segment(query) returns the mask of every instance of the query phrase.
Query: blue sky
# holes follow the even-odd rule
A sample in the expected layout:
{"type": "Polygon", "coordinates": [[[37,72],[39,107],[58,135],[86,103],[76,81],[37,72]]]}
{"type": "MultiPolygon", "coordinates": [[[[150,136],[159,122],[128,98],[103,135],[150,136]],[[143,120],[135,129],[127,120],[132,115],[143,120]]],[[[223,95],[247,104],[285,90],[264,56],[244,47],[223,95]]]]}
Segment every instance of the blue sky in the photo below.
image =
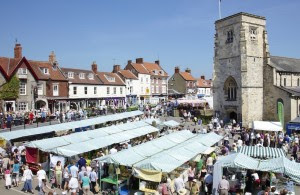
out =
{"type": "MultiPolygon", "coordinates": [[[[124,66],[129,58],[133,60],[138,57],[143,57],[145,61],[154,61],[159,58],[164,69],[171,75],[178,64],[182,70],[190,66],[193,76],[198,77],[203,74],[211,78],[213,67],[214,20],[218,19],[218,0],[85,0],[53,0],[45,1],[33,0],[29,1],[19,0],[12,0],[0,3],[0,20],[1,24],[0,35],[0,56],[13,56],[13,49],[16,37],[23,47],[23,53],[28,59],[41,60],[47,60],[50,53],[53,49],[57,56],[60,66],[89,69],[92,61],[96,61],[101,71],[111,71],[114,63],[124,66]]],[[[299,48],[300,42],[299,36],[300,26],[300,0],[222,0],[222,16],[227,16],[241,11],[261,15],[267,17],[267,27],[271,54],[276,55],[300,58],[299,48]]]]}

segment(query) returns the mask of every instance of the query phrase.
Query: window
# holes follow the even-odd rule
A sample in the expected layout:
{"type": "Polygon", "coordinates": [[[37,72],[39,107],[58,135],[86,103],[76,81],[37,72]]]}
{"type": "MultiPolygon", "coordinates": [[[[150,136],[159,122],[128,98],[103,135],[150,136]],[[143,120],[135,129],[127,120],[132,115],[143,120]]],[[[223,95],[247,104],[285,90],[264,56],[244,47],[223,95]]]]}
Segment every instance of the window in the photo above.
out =
{"type": "Polygon", "coordinates": [[[144,93],[143,88],[142,86],[141,88],[141,93],[143,94],[144,93]]]}
{"type": "Polygon", "coordinates": [[[166,78],[162,78],[162,84],[166,84],[166,78]]]}
{"type": "Polygon", "coordinates": [[[123,89],[124,88],[120,87],[120,94],[123,94],[123,89]]]}
{"type": "Polygon", "coordinates": [[[146,83],[149,83],[149,79],[147,77],[146,79],[146,83]]]}
{"type": "Polygon", "coordinates": [[[73,87],[73,94],[76,95],[77,95],[77,87],[73,87]]]}
{"type": "Polygon", "coordinates": [[[37,86],[38,91],[38,95],[43,95],[43,84],[42,83],[38,83],[37,86]]]}
{"type": "Polygon", "coordinates": [[[49,69],[47,68],[41,67],[43,68],[40,68],[43,73],[45,74],[49,74],[49,69]]]}
{"type": "Polygon", "coordinates": [[[97,87],[94,87],[94,94],[97,94],[97,87]]]}
{"type": "Polygon", "coordinates": [[[19,102],[18,105],[18,110],[21,111],[27,111],[27,103],[23,102],[19,102]]]}
{"type": "Polygon", "coordinates": [[[84,87],[84,94],[86,94],[87,96],[88,92],[88,87],[84,87]]]}
{"type": "Polygon", "coordinates": [[[163,75],[163,71],[161,70],[160,69],[159,74],[163,75]]]}
{"type": "Polygon", "coordinates": [[[227,30],[227,38],[226,43],[232,43],[233,41],[233,30],[229,30],[228,32],[227,30]]]}
{"type": "Polygon", "coordinates": [[[89,79],[92,80],[94,79],[94,75],[91,73],[89,73],[88,76],[89,79]]]}
{"type": "Polygon", "coordinates": [[[158,77],[156,80],[156,84],[160,83],[159,82],[158,79],[159,81],[158,77]]]}
{"type": "Polygon", "coordinates": [[[237,84],[234,78],[233,77],[229,77],[229,79],[228,77],[224,84],[224,91],[225,99],[228,101],[234,101],[236,100],[237,92],[237,84]]]}
{"type": "Polygon", "coordinates": [[[110,94],[110,87],[107,87],[107,94],[110,94]]]}
{"type": "Polygon", "coordinates": [[[297,82],[297,86],[300,86],[300,79],[298,77],[297,82]]]}
{"type": "Polygon", "coordinates": [[[18,73],[20,75],[27,75],[27,69],[25,68],[19,68],[18,73]]]}
{"type": "Polygon", "coordinates": [[[286,86],[286,78],[284,78],[284,86],[286,86]]]}
{"type": "Polygon", "coordinates": [[[166,86],[162,86],[162,93],[166,93],[166,86]]]}
{"type": "Polygon", "coordinates": [[[151,86],[151,92],[154,93],[154,86],[151,86]]]}
{"type": "Polygon", "coordinates": [[[255,27],[250,27],[250,39],[252,40],[256,40],[257,30],[257,28],[255,27]]]}
{"type": "Polygon", "coordinates": [[[80,79],[85,79],[85,73],[80,73],[79,76],[80,79]]]}
{"type": "Polygon", "coordinates": [[[141,77],[141,83],[143,83],[143,77],[141,77]]]}
{"type": "Polygon", "coordinates": [[[159,86],[156,86],[156,93],[159,93],[159,86]]]}
{"type": "Polygon", "coordinates": [[[110,82],[115,82],[115,77],[110,76],[108,75],[104,75],[106,79],[110,82]]]}
{"type": "Polygon", "coordinates": [[[21,80],[19,90],[20,95],[26,95],[26,82],[22,82],[21,80]]]}
{"type": "Polygon", "coordinates": [[[117,92],[117,90],[115,86],[113,89],[113,93],[116,94],[117,92]]]}
{"type": "Polygon", "coordinates": [[[53,96],[58,96],[59,94],[59,88],[58,84],[53,84],[53,96]]]}
{"type": "Polygon", "coordinates": [[[74,78],[74,73],[72,72],[68,72],[68,78],[74,78]]]}

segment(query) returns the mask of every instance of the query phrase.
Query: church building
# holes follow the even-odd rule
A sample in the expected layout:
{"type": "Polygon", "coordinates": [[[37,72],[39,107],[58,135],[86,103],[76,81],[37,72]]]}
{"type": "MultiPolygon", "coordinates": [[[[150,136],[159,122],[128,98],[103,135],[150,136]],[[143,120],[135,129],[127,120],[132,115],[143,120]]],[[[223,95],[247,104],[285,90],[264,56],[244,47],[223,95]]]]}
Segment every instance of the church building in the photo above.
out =
{"type": "Polygon", "coordinates": [[[244,13],[240,13],[215,21],[215,27],[216,31],[215,36],[215,43],[213,82],[214,110],[216,115],[223,119],[227,122],[232,119],[242,123],[243,126],[251,127],[252,121],[261,120],[280,121],[285,124],[299,115],[300,103],[299,99],[300,95],[300,59],[295,59],[283,57],[271,56],[269,52],[269,47],[266,26],[266,21],[265,17],[244,13]]]}

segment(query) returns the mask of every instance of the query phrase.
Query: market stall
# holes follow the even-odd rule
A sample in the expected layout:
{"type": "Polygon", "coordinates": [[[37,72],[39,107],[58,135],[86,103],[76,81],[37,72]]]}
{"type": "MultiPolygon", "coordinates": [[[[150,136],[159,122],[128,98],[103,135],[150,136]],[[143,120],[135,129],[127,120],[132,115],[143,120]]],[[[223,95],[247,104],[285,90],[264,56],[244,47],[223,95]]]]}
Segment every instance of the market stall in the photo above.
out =
{"type": "Polygon", "coordinates": [[[263,147],[261,146],[242,146],[239,152],[251,157],[262,159],[272,158],[285,157],[285,154],[282,148],[263,147]]]}
{"type": "MultiPolygon", "coordinates": [[[[270,174],[269,178],[270,182],[270,186],[275,186],[277,190],[280,190],[288,180],[287,179],[288,176],[291,179],[298,183],[300,182],[300,164],[289,160],[286,157],[282,156],[278,158],[274,158],[266,160],[256,159],[241,153],[230,154],[230,155],[219,158],[217,162],[215,163],[213,173],[213,190],[214,194],[218,194],[217,189],[223,175],[226,175],[229,181],[230,185],[230,191],[234,192],[241,191],[245,192],[249,188],[254,191],[259,189],[253,187],[254,183],[251,183],[251,179],[245,180],[248,175],[252,173],[258,172],[263,175],[270,174]],[[247,181],[251,184],[245,182],[247,181]],[[287,176],[286,178],[283,175],[287,176]]],[[[254,187],[259,187],[258,185],[254,187]]],[[[295,192],[291,192],[292,194],[295,192]]]]}
{"type": "Polygon", "coordinates": [[[299,116],[297,117],[291,121],[286,124],[286,130],[287,134],[291,135],[291,134],[295,132],[298,133],[300,130],[300,118],[299,116]]]}
{"type": "Polygon", "coordinates": [[[257,131],[265,131],[274,132],[278,132],[283,130],[283,128],[280,122],[272,121],[253,121],[253,129],[257,131]]]}

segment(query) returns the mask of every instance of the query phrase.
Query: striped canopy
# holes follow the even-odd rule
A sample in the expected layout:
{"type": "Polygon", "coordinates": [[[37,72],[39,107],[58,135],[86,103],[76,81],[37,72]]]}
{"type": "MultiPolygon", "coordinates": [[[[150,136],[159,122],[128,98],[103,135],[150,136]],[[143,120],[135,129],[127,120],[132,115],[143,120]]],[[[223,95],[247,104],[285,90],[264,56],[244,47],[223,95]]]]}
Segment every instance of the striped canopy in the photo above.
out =
{"type": "Polygon", "coordinates": [[[280,157],[285,156],[285,155],[284,151],[280,148],[263,147],[259,146],[242,146],[240,152],[246,155],[251,157],[263,159],[268,158],[276,158],[280,157]]]}

